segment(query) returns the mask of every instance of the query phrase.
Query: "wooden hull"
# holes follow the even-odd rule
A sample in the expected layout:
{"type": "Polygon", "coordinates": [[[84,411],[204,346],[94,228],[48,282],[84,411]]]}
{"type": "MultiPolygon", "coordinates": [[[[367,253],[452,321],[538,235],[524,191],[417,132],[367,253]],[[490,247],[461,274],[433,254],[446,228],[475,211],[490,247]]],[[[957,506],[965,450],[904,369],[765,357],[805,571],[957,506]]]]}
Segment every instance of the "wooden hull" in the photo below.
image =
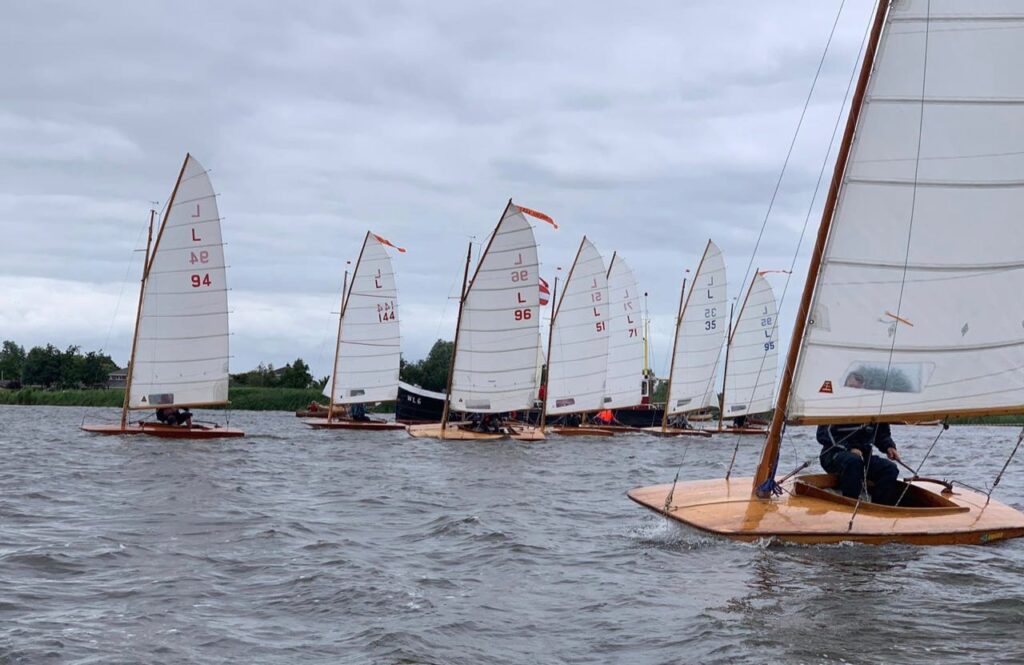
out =
{"type": "Polygon", "coordinates": [[[739,428],[731,427],[727,427],[725,428],[713,430],[714,434],[764,436],[766,436],[768,432],[766,428],[746,427],[739,428]]]}
{"type": "Polygon", "coordinates": [[[409,425],[408,430],[409,434],[415,438],[431,438],[449,440],[492,441],[507,439],[526,441],[542,441],[545,437],[537,428],[530,426],[515,426],[515,434],[490,433],[478,432],[467,429],[462,429],[455,423],[451,423],[445,428],[443,437],[440,423],[431,423],[432,424],[409,425]]]}
{"type": "Polygon", "coordinates": [[[698,429],[683,429],[669,428],[663,429],[660,427],[647,427],[639,429],[639,431],[656,436],[666,437],[679,436],[711,437],[711,431],[698,429]]]}
{"type": "Polygon", "coordinates": [[[326,407],[322,410],[315,411],[301,410],[297,410],[295,413],[296,417],[305,418],[327,418],[327,409],[326,407]]]}
{"type": "Polygon", "coordinates": [[[609,428],[594,426],[581,426],[577,427],[561,426],[550,426],[546,428],[546,433],[556,434],[562,436],[582,436],[605,437],[614,436],[616,430],[609,428]]]}
{"type": "Polygon", "coordinates": [[[118,425],[84,425],[80,428],[87,432],[104,435],[145,435],[163,438],[182,439],[208,439],[238,437],[242,437],[246,434],[241,430],[222,427],[192,426],[193,427],[174,426],[157,423],[132,423],[123,429],[118,425]]]}
{"type": "Polygon", "coordinates": [[[763,500],[752,495],[752,478],[718,479],[677,483],[673,492],[671,484],[637,488],[627,492],[630,499],[664,516],[702,531],[740,541],[767,539],[804,544],[821,544],[852,542],[869,544],[900,543],[920,545],[980,544],[1024,536],[1024,513],[993,500],[985,506],[985,495],[958,487],[950,495],[933,492],[921,483],[909,483],[914,494],[932,504],[927,507],[898,508],[862,502],[851,525],[855,502],[814,488],[802,479],[828,479],[827,474],[802,477],[788,483],[786,488],[795,493],[763,500]],[[665,499],[672,491],[671,505],[666,510],[665,499]]]}
{"type": "Polygon", "coordinates": [[[379,430],[383,431],[398,430],[405,430],[407,426],[403,424],[391,422],[379,421],[335,420],[329,421],[325,419],[324,420],[304,421],[304,424],[312,428],[317,429],[361,430],[366,431],[379,430]]]}

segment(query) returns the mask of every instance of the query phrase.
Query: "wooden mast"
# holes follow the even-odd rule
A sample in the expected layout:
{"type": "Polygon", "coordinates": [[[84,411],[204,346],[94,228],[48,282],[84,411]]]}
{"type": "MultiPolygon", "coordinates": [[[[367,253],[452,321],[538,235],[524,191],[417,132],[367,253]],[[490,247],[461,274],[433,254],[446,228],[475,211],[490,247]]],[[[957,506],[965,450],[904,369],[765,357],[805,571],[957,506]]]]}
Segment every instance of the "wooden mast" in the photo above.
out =
{"type": "Polygon", "coordinates": [[[140,280],[140,289],[133,335],[132,349],[127,370],[125,390],[120,425],[121,430],[126,429],[130,398],[130,391],[134,366],[135,353],[140,324],[141,309],[145,291],[146,280],[148,273],[150,250],[153,238],[153,227],[156,211],[151,208],[148,228],[147,241],[142,276],[140,280]]]}
{"type": "Polygon", "coordinates": [[[761,485],[774,478],[775,468],[781,443],[781,435],[800,349],[805,332],[815,285],[820,269],[843,177],[848,161],[852,143],[878,46],[888,6],[890,0],[879,0],[864,57],[861,70],[853,98],[828,193],[823,209],[821,222],[810,260],[807,277],[798,310],[786,362],[781,381],[776,405],[763,452],[753,480],[753,491],[763,498],[769,494],[757,491],[761,485]]]}
{"type": "MultiPolygon", "coordinates": [[[[568,275],[563,288],[562,298],[556,301],[556,305],[553,311],[549,328],[549,335],[547,355],[547,369],[545,383],[545,398],[543,401],[540,422],[541,433],[543,433],[546,422],[546,408],[549,395],[549,388],[551,368],[551,352],[553,340],[553,332],[557,315],[560,310],[566,288],[570,282],[581,252],[586,241],[586,236],[583,236],[575,258],[568,275]]],[[[555,294],[552,295],[554,300],[555,294]]]]}
{"type": "MultiPolygon", "coordinates": [[[[145,293],[145,289],[152,263],[158,249],[166,223],[171,211],[187,165],[191,155],[186,152],[179,174],[166,205],[164,214],[155,241],[150,252],[150,244],[147,240],[147,253],[143,273],[132,345],[132,350],[129,363],[128,372],[126,376],[125,399],[122,414],[121,429],[125,429],[127,424],[127,413],[130,407],[130,390],[133,377],[138,337],[141,321],[141,312],[145,293]]],[[[151,223],[155,212],[151,210],[151,223]]]]}
{"type": "MultiPolygon", "coordinates": [[[[337,365],[340,347],[340,338],[342,330],[342,323],[348,299],[348,270],[346,269],[344,273],[342,295],[339,310],[339,319],[335,349],[334,361],[332,371],[331,387],[329,401],[329,406],[327,419],[329,423],[333,419],[334,401],[337,373],[338,370],[337,365]]],[[[353,273],[353,284],[356,271],[358,270],[359,262],[357,259],[357,263],[353,273]]],[[[361,250],[359,259],[361,260],[362,252],[361,250]]]]}
{"type": "Polygon", "coordinates": [[[470,242],[467,251],[467,256],[464,271],[464,276],[461,289],[459,303],[459,311],[457,317],[457,322],[450,363],[445,394],[445,400],[441,424],[441,438],[443,439],[445,434],[450,408],[450,398],[452,387],[454,370],[463,310],[467,288],[468,272],[471,258],[472,242],[470,242]]]}
{"type": "MultiPolygon", "coordinates": [[[[679,339],[679,326],[681,325],[682,319],[688,305],[693,288],[692,286],[689,294],[686,293],[686,279],[684,278],[683,285],[680,297],[680,307],[678,311],[670,368],[670,373],[668,387],[666,394],[666,402],[662,422],[662,431],[667,430],[667,423],[669,412],[669,405],[671,398],[671,391],[674,375],[674,369],[678,343],[679,339]]],[[[711,240],[709,239],[696,272],[694,273],[695,279],[699,274],[711,245],[711,240]]]]}
{"type": "MultiPolygon", "coordinates": [[[[718,430],[722,431],[723,427],[726,387],[730,352],[732,343],[733,329],[734,303],[730,305],[730,312],[727,333],[727,340],[725,357],[723,369],[723,377],[722,392],[719,401],[719,409],[718,430]]],[[[749,290],[747,295],[749,296],[749,290]]]]}

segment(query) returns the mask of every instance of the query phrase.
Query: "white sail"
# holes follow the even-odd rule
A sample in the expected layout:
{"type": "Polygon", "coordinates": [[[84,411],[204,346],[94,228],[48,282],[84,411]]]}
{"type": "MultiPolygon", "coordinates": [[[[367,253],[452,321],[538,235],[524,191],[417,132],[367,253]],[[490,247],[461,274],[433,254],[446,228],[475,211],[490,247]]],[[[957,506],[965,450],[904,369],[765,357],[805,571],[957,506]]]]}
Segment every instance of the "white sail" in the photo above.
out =
{"type": "Polygon", "coordinates": [[[605,265],[602,258],[592,243],[584,237],[555,311],[551,335],[546,394],[546,412],[550,415],[603,409],[608,355],[608,291],[605,265]]]}
{"type": "Polygon", "coordinates": [[[220,223],[215,193],[205,170],[193,157],[187,156],[152,250],[141,306],[138,333],[135,344],[129,401],[130,408],[149,408],[226,403],[228,397],[228,319],[226,274],[220,223]]]}
{"type": "Polygon", "coordinates": [[[803,419],[884,418],[892,415],[935,417],[955,413],[1019,410],[1024,404],[1024,310],[1024,240],[1020,220],[1024,204],[1024,143],[1020,129],[1024,121],[1024,6],[1014,0],[974,0],[970,2],[907,0],[891,5],[861,111],[814,294],[788,409],[789,416],[803,419]]]}
{"type": "Polygon", "coordinates": [[[723,417],[727,419],[749,414],[766,412],[772,408],[779,353],[777,339],[777,306],[773,291],[767,279],[756,273],[735,321],[725,373],[725,387],[723,417]]]}
{"type": "Polygon", "coordinates": [[[325,394],[337,404],[361,403],[394,400],[397,396],[400,361],[400,340],[396,282],[391,260],[383,245],[373,233],[367,233],[352,277],[349,291],[341,314],[340,331],[336,353],[333,380],[327,384],[325,394]],[[329,393],[333,383],[333,396],[329,393]]]}
{"type": "Polygon", "coordinates": [[[609,333],[606,385],[604,408],[624,408],[642,404],[643,370],[643,342],[639,290],[633,272],[620,256],[614,253],[607,274],[610,312],[608,329],[609,333]]]}
{"type": "Polygon", "coordinates": [[[497,227],[469,285],[462,308],[452,379],[451,409],[467,412],[497,413],[531,408],[537,392],[536,369],[539,328],[538,258],[533,228],[516,205],[510,203],[497,227]]]}
{"type": "Polygon", "coordinates": [[[682,413],[705,408],[711,405],[715,395],[717,365],[726,332],[726,270],[721,250],[710,239],[701,262],[694,276],[684,306],[681,319],[676,331],[675,349],[667,407],[668,413],[682,413]]]}

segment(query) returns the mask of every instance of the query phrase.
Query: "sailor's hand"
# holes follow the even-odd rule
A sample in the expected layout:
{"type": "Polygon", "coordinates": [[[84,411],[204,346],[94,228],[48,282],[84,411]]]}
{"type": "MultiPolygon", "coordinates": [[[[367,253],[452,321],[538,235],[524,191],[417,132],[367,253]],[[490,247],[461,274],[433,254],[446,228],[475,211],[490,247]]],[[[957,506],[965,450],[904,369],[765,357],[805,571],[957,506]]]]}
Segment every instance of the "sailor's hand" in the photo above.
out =
{"type": "Polygon", "coordinates": [[[896,447],[889,447],[886,452],[887,457],[891,460],[902,461],[901,457],[896,447]]]}
{"type": "Polygon", "coordinates": [[[852,448],[848,451],[859,457],[863,458],[863,454],[861,450],[857,448],[852,448]]]}

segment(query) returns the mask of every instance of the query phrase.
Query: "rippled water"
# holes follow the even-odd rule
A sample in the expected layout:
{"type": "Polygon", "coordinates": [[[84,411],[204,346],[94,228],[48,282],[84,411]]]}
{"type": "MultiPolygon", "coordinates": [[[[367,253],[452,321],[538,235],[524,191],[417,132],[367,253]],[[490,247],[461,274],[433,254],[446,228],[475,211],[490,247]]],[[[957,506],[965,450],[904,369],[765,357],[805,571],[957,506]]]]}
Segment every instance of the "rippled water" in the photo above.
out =
{"type": "MultiPolygon", "coordinates": [[[[231,423],[248,431],[246,439],[202,442],[92,436],[78,431],[85,409],[0,406],[0,663],[580,663],[1007,662],[1024,660],[1024,539],[982,547],[939,548],[848,546],[818,547],[746,545],[699,536],[639,508],[623,495],[629,487],[669,481],[685,456],[681,478],[722,475],[735,439],[675,440],[628,435],[607,440],[554,439],[538,444],[417,441],[400,432],[364,434],[309,430],[290,414],[235,412],[231,423]]],[[[1012,447],[1018,432],[1008,428],[957,428],[945,433],[925,471],[979,485],[992,481],[1012,447]]],[[[937,431],[922,427],[895,429],[904,457],[919,461],[937,431]]],[[[995,496],[1024,508],[1023,458],[1009,470],[995,496]]],[[[783,449],[782,469],[817,453],[809,431],[797,431],[783,449]]],[[[741,445],[738,470],[750,475],[760,440],[745,438],[741,445]]]]}

